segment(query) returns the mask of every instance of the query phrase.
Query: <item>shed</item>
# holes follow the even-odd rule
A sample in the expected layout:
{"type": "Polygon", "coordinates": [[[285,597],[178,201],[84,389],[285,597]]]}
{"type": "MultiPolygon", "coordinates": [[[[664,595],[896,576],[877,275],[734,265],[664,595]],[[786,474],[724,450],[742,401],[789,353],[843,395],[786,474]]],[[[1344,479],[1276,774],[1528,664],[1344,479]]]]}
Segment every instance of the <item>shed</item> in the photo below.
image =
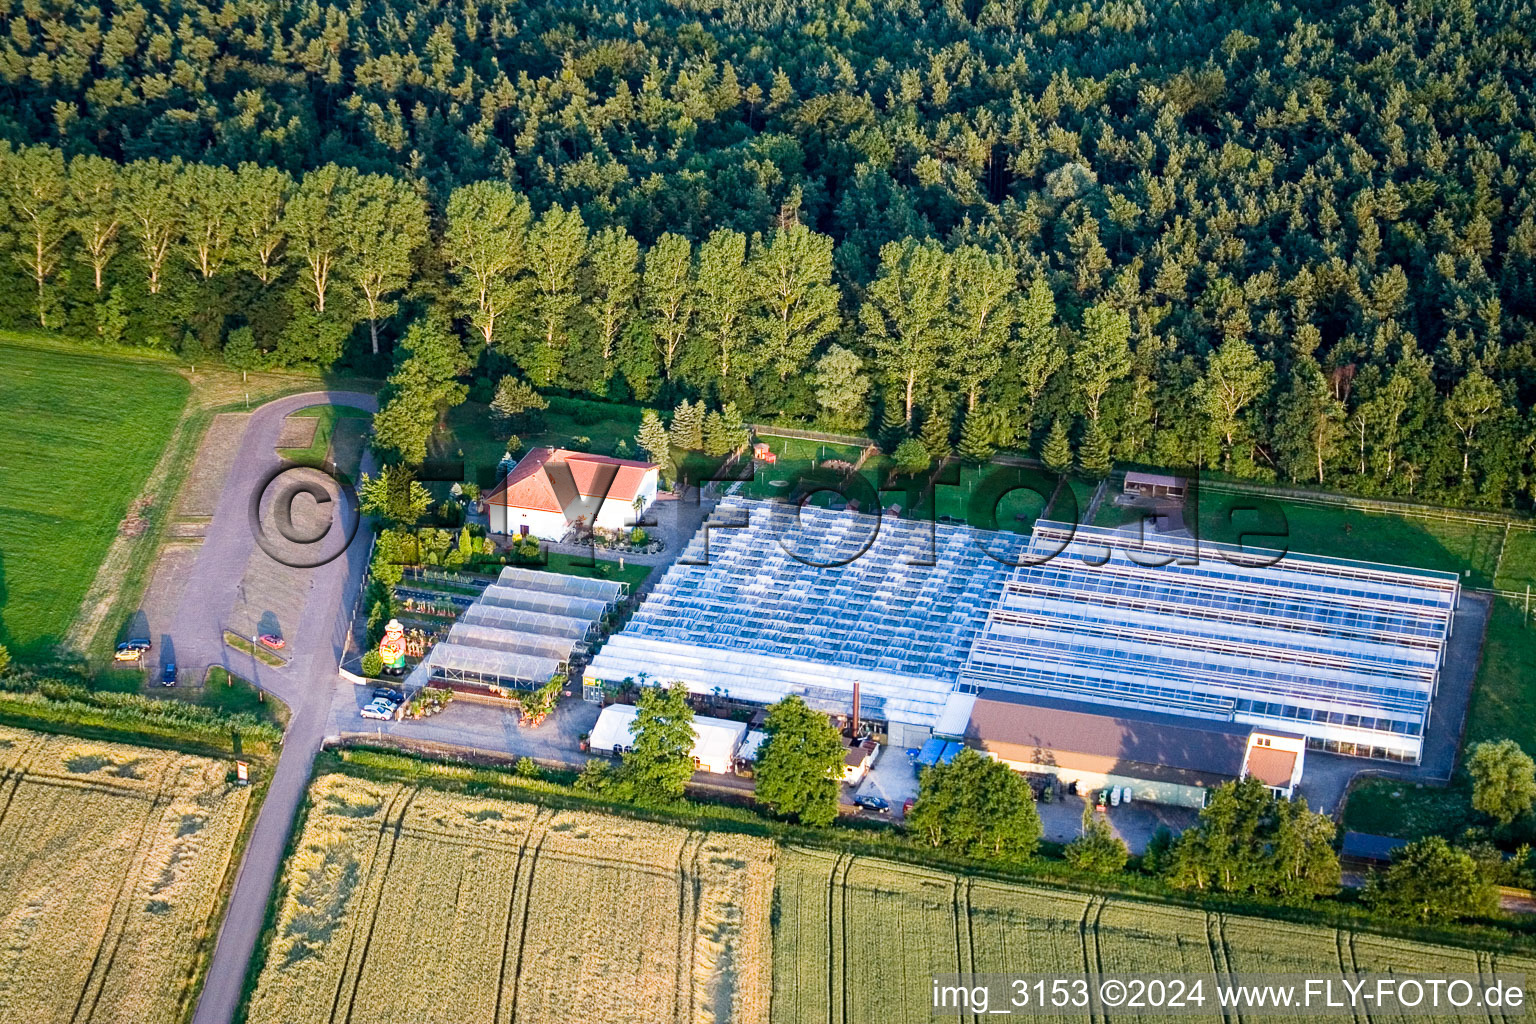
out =
{"type": "Polygon", "coordinates": [[[1132,497],[1182,499],[1187,495],[1187,479],[1178,476],[1137,471],[1126,471],[1122,493],[1132,497]]]}
{"type": "MultiPolygon", "coordinates": [[[[691,752],[698,770],[727,775],[733,770],[735,759],[748,731],[745,723],[721,719],[696,717],[692,724],[695,741],[691,752]]],[[[599,753],[622,752],[632,746],[632,732],[638,709],[632,705],[614,704],[602,710],[589,738],[590,750],[599,753]]]]}
{"type": "Polygon", "coordinates": [[[756,762],[760,749],[767,738],[766,732],[760,729],[749,729],[736,755],[740,761],[756,762]]]}
{"type": "Polygon", "coordinates": [[[851,743],[845,751],[844,766],[844,782],[855,785],[860,782],[873,764],[878,754],[878,744],[871,738],[862,741],[851,743]]]}

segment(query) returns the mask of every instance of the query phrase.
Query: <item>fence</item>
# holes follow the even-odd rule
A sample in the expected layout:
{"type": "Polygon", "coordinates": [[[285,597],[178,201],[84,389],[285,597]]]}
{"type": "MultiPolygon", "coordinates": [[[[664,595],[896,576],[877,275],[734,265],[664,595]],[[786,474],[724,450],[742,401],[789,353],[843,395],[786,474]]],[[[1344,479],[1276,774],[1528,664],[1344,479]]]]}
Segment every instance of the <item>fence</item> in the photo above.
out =
{"type": "Polygon", "coordinates": [[[780,436],[848,445],[867,447],[876,444],[873,440],[863,437],[807,430],[769,424],[747,424],[755,434],[766,434],[772,436],[780,436]]]}
{"type": "Polygon", "coordinates": [[[1448,508],[1403,501],[1364,498],[1337,494],[1328,494],[1289,488],[1280,488],[1229,481],[1201,482],[1201,489],[1209,491],[1250,494],[1306,504],[1347,508],[1361,511],[1400,515],[1441,521],[1466,523],[1474,525],[1501,526],[1524,530],[1536,530],[1536,524],[1513,513],[1499,512],[1470,513],[1448,508]]]}

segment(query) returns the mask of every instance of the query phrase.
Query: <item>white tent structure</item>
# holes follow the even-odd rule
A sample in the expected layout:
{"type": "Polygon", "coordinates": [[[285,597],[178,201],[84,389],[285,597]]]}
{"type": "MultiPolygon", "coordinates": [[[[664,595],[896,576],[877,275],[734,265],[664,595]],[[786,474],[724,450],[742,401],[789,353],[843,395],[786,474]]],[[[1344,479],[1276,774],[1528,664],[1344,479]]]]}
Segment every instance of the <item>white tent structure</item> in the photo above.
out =
{"type": "MultiPolygon", "coordinates": [[[[712,718],[695,717],[692,724],[695,738],[692,754],[698,769],[718,774],[730,773],[748,730],[746,723],[712,718]]],[[[636,706],[617,704],[603,708],[588,740],[593,753],[615,753],[629,749],[633,739],[633,728],[638,712],[636,706]]]]}
{"type": "Polygon", "coordinates": [[[560,674],[569,672],[573,657],[584,653],[602,618],[623,595],[621,584],[532,570],[509,568],[458,616],[446,639],[433,646],[405,680],[411,690],[433,685],[445,686],[465,693],[509,697],[515,692],[538,690],[560,674]]]}

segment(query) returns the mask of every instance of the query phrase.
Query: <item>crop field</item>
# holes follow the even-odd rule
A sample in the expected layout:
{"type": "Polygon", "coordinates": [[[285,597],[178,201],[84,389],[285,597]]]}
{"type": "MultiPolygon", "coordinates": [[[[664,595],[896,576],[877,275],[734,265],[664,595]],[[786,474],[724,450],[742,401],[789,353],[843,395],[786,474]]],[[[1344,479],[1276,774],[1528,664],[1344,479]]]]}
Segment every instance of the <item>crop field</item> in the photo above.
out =
{"type": "Polygon", "coordinates": [[[773,846],[768,840],[707,834],[620,818],[375,782],[333,773],[317,778],[310,791],[310,809],[279,892],[275,923],[246,1019],[252,1024],[290,1024],[347,1019],[355,1024],[592,1021],[608,1024],[767,1024],[771,977],[770,915],[773,887],[773,846]]]}
{"type": "MultiPolygon", "coordinates": [[[[778,850],[773,932],[774,956],[772,1024],[857,1024],[931,1019],[932,976],[962,973],[1153,973],[1298,973],[1345,970],[1473,973],[1492,970],[1532,973],[1535,962],[1321,927],[1242,917],[959,876],[880,860],[788,847],[778,850]]],[[[1221,1022],[1220,1010],[1190,1020],[1221,1022]]],[[[1115,1014],[1114,1020],[1137,1020],[1132,1014],[1115,1014]]]]}
{"type": "Polygon", "coordinates": [[[6,410],[6,429],[0,435],[0,594],[0,641],[15,655],[40,654],[63,637],[132,502],[139,493],[178,420],[190,390],[186,380],[156,364],[0,343],[0,407],[6,410]]]}
{"type": "Polygon", "coordinates": [[[0,728],[0,1024],[32,1024],[67,1020],[147,1024],[177,1021],[194,995],[194,984],[250,791],[227,783],[225,763],[195,756],[0,728]]]}

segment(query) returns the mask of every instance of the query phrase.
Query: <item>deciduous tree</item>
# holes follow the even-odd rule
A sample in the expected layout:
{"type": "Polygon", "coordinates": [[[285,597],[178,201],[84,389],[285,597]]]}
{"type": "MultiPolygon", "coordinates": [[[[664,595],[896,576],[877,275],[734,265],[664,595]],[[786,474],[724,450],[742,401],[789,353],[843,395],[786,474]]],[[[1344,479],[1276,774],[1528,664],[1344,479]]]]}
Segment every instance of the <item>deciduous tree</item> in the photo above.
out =
{"type": "Polygon", "coordinates": [[[756,798],[777,814],[794,817],[804,824],[816,826],[831,824],[836,819],[845,750],[841,738],[826,715],[811,708],[799,697],[791,695],[770,708],[764,727],[767,737],[759,752],[754,773],[756,798]]]}
{"type": "Polygon", "coordinates": [[[949,765],[939,764],[922,770],[919,795],[907,818],[908,826],[927,843],[973,856],[1023,859],[1035,853],[1043,829],[1027,782],[1004,763],[984,757],[969,747],[958,754],[949,765]]]}
{"type": "Polygon", "coordinates": [[[1501,824],[1507,824],[1528,813],[1536,801],[1536,762],[1512,738],[1499,741],[1484,741],[1471,746],[1465,765],[1473,783],[1472,804],[1475,809],[1488,815],[1501,824]]]}
{"type": "Polygon", "coordinates": [[[623,755],[621,776],[623,785],[632,799],[645,803],[664,803],[680,799],[695,769],[692,751],[695,740],[693,726],[694,712],[687,700],[688,690],[680,684],[670,687],[650,687],[642,690],[638,699],[630,749],[623,755]]]}

